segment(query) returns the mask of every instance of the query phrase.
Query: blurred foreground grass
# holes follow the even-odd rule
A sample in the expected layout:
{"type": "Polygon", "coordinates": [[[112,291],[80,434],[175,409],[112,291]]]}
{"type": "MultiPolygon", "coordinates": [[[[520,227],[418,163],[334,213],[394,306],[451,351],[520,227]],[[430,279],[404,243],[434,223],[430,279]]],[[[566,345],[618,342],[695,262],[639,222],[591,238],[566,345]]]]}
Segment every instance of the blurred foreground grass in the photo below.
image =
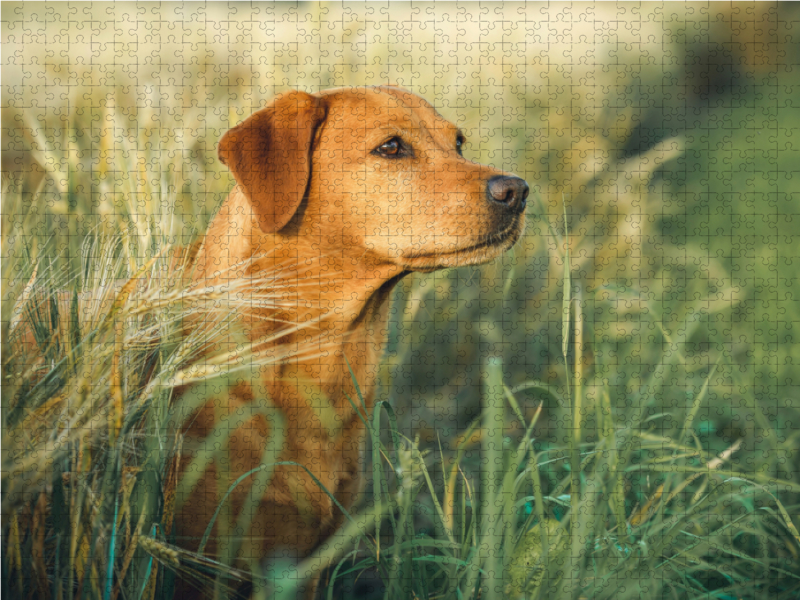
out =
{"type": "Polygon", "coordinates": [[[175,568],[222,592],[252,571],[257,596],[290,594],[296,574],[330,565],[328,596],[587,598],[795,598],[800,591],[798,380],[798,242],[794,229],[800,210],[799,152],[792,137],[800,127],[794,91],[798,59],[791,9],[748,5],[698,9],[670,4],[648,14],[645,6],[442,5],[252,5],[28,5],[3,3],[3,132],[3,591],[14,597],[168,598],[175,568]],[[498,265],[413,277],[398,290],[379,403],[368,421],[374,426],[366,503],[338,537],[301,565],[221,565],[170,546],[176,411],[168,402],[175,385],[197,385],[189,403],[205,399],[209,374],[192,369],[192,355],[234,324],[228,320],[185,340],[180,324],[192,304],[219,291],[191,290],[169,265],[169,249],[197,238],[233,182],[213,151],[220,134],[286,88],[316,89],[387,82],[402,84],[430,100],[468,134],[467,157],[518,173],[537,190],[525,239],[498,265]],[[28,349],[14,352],[8,341],[15,314],[36,323],[28,349]],[[61,33],[67,20],[84,24],[85,34],[61,33]],[[364,569],[374,573],[372,593],[355,576],[364,569]],[[78,315],[77,299],[88,297],[92,311],[78,315]],[[54,315],[67,316],[57,334],[54,315]]]}

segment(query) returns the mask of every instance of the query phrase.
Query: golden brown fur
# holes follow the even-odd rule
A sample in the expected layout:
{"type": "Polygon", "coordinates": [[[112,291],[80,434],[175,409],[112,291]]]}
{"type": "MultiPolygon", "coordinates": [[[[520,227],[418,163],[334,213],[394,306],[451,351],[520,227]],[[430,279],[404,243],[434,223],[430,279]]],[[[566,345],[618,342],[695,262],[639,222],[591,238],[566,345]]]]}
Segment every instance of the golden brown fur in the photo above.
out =
{"type": "MultiPolygon", "coordinates": [[[[197,255],[194,280],[199,285],[222,285],[231,280],[278,278],[284,299],[279,311],[260,314],[257,308],[242,316],[245,332],[258,353],[282,353],[312,346],[311,357],[276,360],[272,366],[244,376],[224,398],[211,400],[186,426],[182,470],[189,465],[192,452],[218,427],[221,418],[270,402],[283,413],[284,443],[277,460],[301,463],[346,507],[351,507],[359,490],[364,427],[346,395],[358,402],[349,362],[369,411],[372,407],[376,375],[385,342],[389,292],[408,272],[484,263],[499,256],[513,245],[523,231],[526,185],[520,179],[464,159],[456,148],[462,134],[420,97],[395,87],[333,89],[312,95],[301,92],[287,92],[222,136],[218,154],[238,182],[212,221],[197,255]],[[288,324],[312,324],[279,337],[288,324]]],[[[278,466],[250,521],[247,541],[239,558],[256,560],[282,550],[299,559],[307,555],[342,523],[342,516],[328,497],[299,466],[278,466]]],[[[239,477],[263,463],[266,444],[272,432],[264,414],[254,414],[228,438],[229,465],[210,465],[186,497],[178,499],[175,529],[178,545],[195,549],[225,490],[239,477]]],[[[231,497],[232,511],[240,514],[253,482],[251,477],[237,487],[231,497]]],[[[187,598],[196,595],[182,586],[187,598]]],[[[215,551],[213,539],[205,551],[215,551]]]]}

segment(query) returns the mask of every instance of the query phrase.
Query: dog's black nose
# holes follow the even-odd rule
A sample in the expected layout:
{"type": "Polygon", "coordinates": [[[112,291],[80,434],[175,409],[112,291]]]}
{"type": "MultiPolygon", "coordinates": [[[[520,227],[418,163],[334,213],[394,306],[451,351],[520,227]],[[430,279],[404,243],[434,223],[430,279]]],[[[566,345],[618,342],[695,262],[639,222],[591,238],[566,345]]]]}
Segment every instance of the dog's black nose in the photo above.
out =
{"type": "Polygon", "coordinates": [[[526,200],[529,193],[529,186],[524,180],[518,177],[508,176],[494,176],[487,183],[486,193],[489,200],[504,205],[506,209],[518,214],[522,212],[526,206],[526,200]]]}

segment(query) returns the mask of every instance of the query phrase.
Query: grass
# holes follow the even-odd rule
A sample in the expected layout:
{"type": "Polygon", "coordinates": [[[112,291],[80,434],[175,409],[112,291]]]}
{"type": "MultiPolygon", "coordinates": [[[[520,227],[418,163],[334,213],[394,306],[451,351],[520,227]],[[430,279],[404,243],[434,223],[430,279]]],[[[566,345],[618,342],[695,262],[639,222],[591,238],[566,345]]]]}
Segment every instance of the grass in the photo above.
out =
{"type": "MultiPolygon", "coordinates": [[[[235,290],[196,289],[171,251],[194,240],[233,183],[213,154],[212,141],[286,84],[273,72],[240,61],[225,71],[208,56],[183,68],[194,85],[165,100],[140,81],[126,92],[129,72],[119,66],[105,96],[95,73],[74,72],[92,92],[43,108],[16,88],[28,108],[3,113],[6,147],[36,161],[13,168],[3,190],[2,593],[17,598],[170,599],[175,571],[223,597],[242,580],[252,579],[255,598],[293,597],[302,577],[323,571],[323,598],[360,597],[413,598],[796,598],[800,592],[799,492],[795,341],[797,264],[792,220],[800,211],[792,133],[797,127],[790,71],[751,69],[728,41],[706,56],[722,20],[682,15],[634,22],[656,46],[629,44],[621,26],[616,48],[636,47],[636,56],[592,53],[603,45],[586,47],[596,66],[553,62],[563,47],[580,48],[580,25],[564,10],[508,30],[485,31],[462,15],[427,26],[417,18],[439,10],[410,8],[406,26],[418,44],[392,43],[409,50],[410,75],[383,44],[366,45],[369,60],[359,62],[359,43],[386,34],[366,11],[308,5],[322,32],[334,22],[343,36],[319,43],[329,57],[342,50],[341,64],[320,75],[294,56],[272,56],[272,66],[300,88],[368,83],[375,64],[432,100],[468,133],[467,157],[520,173],[539,191],[528,213],[528,234],[505,260],[480,270],[453,270],[405,280],[396,294],[378,402],[368,415],[370,487],[342,530],[302,563],[234,563],[238,537],[220,535],[215,557],[187,552],[170,535],[180,482],[175,479],[179,424],[195,405],[227,389],[243,360],[256,365],[267,358],[240,344],[235,290]],[[449,71],[436,61],[436,87],[413,71],[433,45],[447,57],[462,29],[477,40],[528,41],[528,62],[485,68],[482,46],[463,47],[464,65],[449,71]],[[472,77],[484,85],[495,76],[506,91],[501,110],[487,104],[477,91],[458,86],[472,77]],[[220,318],[187,337],[182,324],[214,302],[220,318]],[[692,82],[707,80],[704,69],[731,75],[723,91],[694,90],[692,82]],[[564,21],[576,29],[560,39],[538,30],[564,21]],[[30,323],[23,346],[12,343],[20,318],[30,323]],[[653,28],[685,43],[665,44],[653,28]],[[555,45],[539,54],[536,36],[555,45]],[[196,364],[211,343],[216,353],[196,364]],[[185,403],[170,402],[179,387],[185,403]]],[[[217,531],[236,531],[225,504],[227,488],[218,490],[217,531]]],[[[63,75],[54,59],[40,61],[57,99],[63,75]]],[[[210,446],[198,452],[191,473],[226,456],[210,446]]],[[[280,272],[265,283],[264,307],[277,306],[280,272]]],[[[283,24],[272,32],[288,43],[296,42],[296,27],[283,24]]],[[[270,478],[269,460],[238,485],[270,478]]],[[[797,61],[796,44],[785,43],[783,62],[797,61]]],[[[14,19],[3,5],[6,34],[15,36],[14,19]]],[[[264,416],[279,425],[280,415],[265,403],[264,416]]]]}
{"type": "MultiPolygon", "coordinates": [[[[337,580],[369,569],[378,572],[388,598],[437,597],[619,598],[660,597],[793,597],[800,587],[796,573],[798,533],[779,494],[800,492],[800,485],[760,470],[737,471],[730,462],[743,443],[737,439],[720,457],[702,447],[694,428],[720,370],[717,363],[706,368],[702,385],[687,391],[688,408],[683,416],[657,411],[655,402],[668,376],[686,369],[679,347],[664,329],[662,356],[628,400],[630,409],[622,418],[611,402],[610,369],[595,365],[606,381],[597,401],[586,394],[586,353],[604,342],[587,340],[586,315],[572,275],[569,236],[550,227],[553,244],[562,249],[561,346],[566,392],[534,380],[511,387],[504,383],[502,357],[488,357],[483,364],[483,412],[462,437],[455,454],[425,451],[399,432],[393,405],[381,400],[364,419],[371,435],[373,492],[369,501],[338,535],[300,565],[234,565],[235,544],[220,549],[221,559],[175,548],[169,538],[176,486],[175,461],[181,438],[177,425],[206,398],[211,380],[223,391],[241,362],[224,351],[195,367],[191,361],[207,344],[236,336],[236,293],[188,286],[184,265],[169,265],[168,243],[144,239],[157,252],[145,262],[136,238],[86,236],[76,276],[66,279],[44,247],[19,273],[24,284],[11,310],[18,322],[5,339],[19,339],[30,322],[29,343],[5,346],[3,396],[4,590],[11,595],[62,598],[170,598],[174,570],[223,596],[237,582],[254,577],[255,598],[292,597],[298,579],[329,566],[327,596],[333,599],[337,580]],[[563,405],[565,442],[537,451],[533,432],[548,397],[563,405]],[[198,302],[226,303],[217,321],[185,337],[182,321],[197,311],[198,302]],[[174,388],[194,385],[197,392],[185,394],[180,405],[169,403],[174,388]],[[539,395],[532,418],[526,420],[522,395],[539,395]],[[481,463],[475,478],[468,475],[467,455],[481,463]],[[678,418],[679,425],[665,434],[664,421],[678,418]]],[[[636,293],[611,286],[594,293],[616,301],[636,293]]],[[[196,472],[221,455],[198,452],[196,472]]],[[[267,305],[278,301],[267,292],[262,300],[267,305]]],[[[279,289],[274,279],[265,289],[279,289]]]]}

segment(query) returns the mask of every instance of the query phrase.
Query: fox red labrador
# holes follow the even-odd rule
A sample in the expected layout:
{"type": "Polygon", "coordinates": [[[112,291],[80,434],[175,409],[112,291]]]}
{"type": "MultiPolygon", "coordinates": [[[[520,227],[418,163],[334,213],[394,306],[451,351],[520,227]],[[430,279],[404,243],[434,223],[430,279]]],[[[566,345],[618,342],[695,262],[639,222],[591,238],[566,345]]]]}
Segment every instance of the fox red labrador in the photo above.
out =
{"type": "MultiPolygon", "coordinates": [[[[295,92],[283,94],[222,136],[217,153],[237,182],[211,223],[196,257],[195,283],[216,285],[245,280],[259,281],[278,271],[285,301],[277,314],[243,316],[245,334],[261,352],[320,345],[310,358],[291,351],[236,384],[224,400],[214,399],[195,416],[186,432],[186,448],[201,442],[222,418],[268,401],[281,412],[283,448],[274,459],[304,465],[345,508],[352,506],[361,485],[361,457],[366,431],[352,401],[358,406],[357,382],[368,412],[372,407],[376,376],[386,338],[388,301],[393,288],[406,274],[488,262],[511,248],[523,233],[528,185],[521,178],[468,160],[462,156],[463,133],[417,95],[392,86],[333,89],[314,94],[295,92]],[[286,324],[313,323],[308,327],[279,335],[286,324]]],[[[247,500],[252,483],[244,481],[234,489],[230,499],[234,513],[252,509],[247,541],[239,554],[242,559],[265,557],[281,550],[298,559],[310,554],[344,520],[340,510],[303,468],[291,464],[276,467],[254,510],[247,500]]],[[[256,411],[228,438],[229,462],[224,471],[211,464],[183,502],[175,521],[178,544],[189,547],[200,539],[220,500],[218,492],[260,465],[275,423],[256,411]]],[[[305,593],[313,594],[314,582],[305,593]]]]}

